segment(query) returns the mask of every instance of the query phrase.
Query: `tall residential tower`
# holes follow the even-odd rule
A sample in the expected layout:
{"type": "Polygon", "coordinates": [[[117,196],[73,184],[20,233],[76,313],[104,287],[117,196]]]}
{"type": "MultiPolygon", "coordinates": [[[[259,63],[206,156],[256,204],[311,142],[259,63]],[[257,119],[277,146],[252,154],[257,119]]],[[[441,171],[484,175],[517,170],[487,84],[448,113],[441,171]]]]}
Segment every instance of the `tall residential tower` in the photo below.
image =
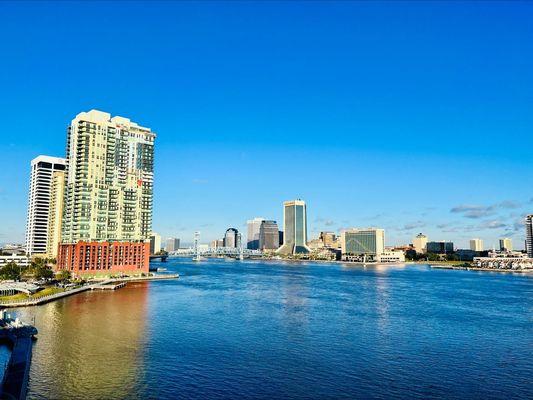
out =
{"type": "Polygon", "coordinates": [[[31,171],[28,203],[28,207],[26,231],[26,252],[30,255],[46,255],[49,235],[49,226],[50,200],[53,180],[55,172],[64,172],[66,159],[41,155],[31,161],[31,171]]]}
{"type": "Polygon", "coordinates": [[[77,115],[68,127],[67,136],[67,173],[65,181],[64,208],[62,226],[62,241],[57,267],[79,273],[95,274],[120,272],[137,273],[148,271],[149,239],[152,225],[153,170],[155,134],[148,128],[140,126],[129,119],[94,110],[77,115]]]}

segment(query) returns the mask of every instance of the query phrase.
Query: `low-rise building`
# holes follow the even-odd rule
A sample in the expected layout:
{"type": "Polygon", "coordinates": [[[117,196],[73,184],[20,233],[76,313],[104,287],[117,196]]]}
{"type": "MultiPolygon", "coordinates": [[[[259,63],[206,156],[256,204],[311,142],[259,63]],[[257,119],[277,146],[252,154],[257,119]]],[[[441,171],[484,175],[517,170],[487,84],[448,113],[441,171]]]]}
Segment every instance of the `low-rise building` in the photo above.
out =
{"type": "Polygon", "coordinates": [[[376,261],[379,263],[400,262],[401,263],[405,262],[405,253],[402,251],[396,250],[398,251],[386,251],[376,256],[376,261]]]}
{"type": "Polygon", "coordinates": [[[2,267],[9,263],[14,263],[22,267],[26,267],[30,265],[30,258],[24,255],[18,255],[12,254],[10,255],[0,255],[0,267],[2,267]]]}

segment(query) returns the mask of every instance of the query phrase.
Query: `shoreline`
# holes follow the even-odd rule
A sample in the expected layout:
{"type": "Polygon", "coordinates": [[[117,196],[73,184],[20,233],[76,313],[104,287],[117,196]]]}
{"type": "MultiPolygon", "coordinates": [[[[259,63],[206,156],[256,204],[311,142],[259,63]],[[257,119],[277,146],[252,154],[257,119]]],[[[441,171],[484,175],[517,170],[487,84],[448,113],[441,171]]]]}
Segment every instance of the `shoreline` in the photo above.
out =
{"type": "Polygon", "coordinates": [[[443,269],[462,270],[488,272],[514,273],[527,274],[533,274],[533,269],[521,269],[517,270],[507,269],[496,269],[477,267],[472,266],[468,267],[462,266],[465,262],[427,261],[412,261],[381,263],[373,262],[365,263],[353,261],[327,260],[316,260],[294,259],[269,259],[251,258],[247,260],[257,261],[276,262],[293,263],[297,264],[304,263],[327,264],[345,264],[364,267],[375,266],[407,266],[426,265],[432,268],[443,269]]]}
{"type": "Polygon", "coordinates": [[[50,302],[65,297],[92,290],[97,289],[101,286],[109,283],[126,282],[148,281],[159,280],[179,279],[179,274],[166,274],[164,275],[158,275],[139,277],[131,277],[117,278],[103,279],[96,281],[90,281],[93,282],[86,285],[62,292],[49,295],[34,299],[14,300],[15,301],[0,302],[0,307],[8,308],[23,307],[36,306],[50,302]]]}

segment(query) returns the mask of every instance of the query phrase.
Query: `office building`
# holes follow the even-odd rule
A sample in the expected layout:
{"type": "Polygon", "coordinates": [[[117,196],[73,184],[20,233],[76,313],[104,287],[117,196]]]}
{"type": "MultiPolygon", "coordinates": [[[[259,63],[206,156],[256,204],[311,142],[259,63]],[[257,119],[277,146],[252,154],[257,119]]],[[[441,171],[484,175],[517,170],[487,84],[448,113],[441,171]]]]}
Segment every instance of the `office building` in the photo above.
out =
{"type": "Polygon", "coordinates": [[[237,229],[235,228],[228,228],[225,233],[224,238],[224,247],[235,248],[240,247],[240,240],[239,242],[240,235],[237,229]]]}
{"type": "Polygon", "coordinates": [[[66,167],[66,159],[41,155],[31,161],[31,168],[27,215],[26,234],[26,251],[28,255],[40,255],[45,256],[47,252],[49,228],[50,202],[54,171],[64,171],[66,167]]]}
{"type": "Polygon", "coordinates": [[[341,231],[341,251],[344,259],[346,260],[351,259],[352,256],[358,257],[363,256],[370,256],[369,259],[375,258],[375,257],[384,253],[385,245],[385,235],[383,229],[375,228],[360,229],[354,228],[352,229],[341,231]]]}
{"type": "Polygon", "coordinates": [[[268,220],[263,220],[260,226],[259,237],[259,249],[263,251],[273,250],[277,250],[279,247],[279,231],[278,226],[276,221],[268,220]]]}
{"type": "Polygon", "coordinates": [[[152,255],[160,253],[161,249],[161,236],[155,232],[150,235],[150,254],[152,255]]]}
{"type": "Polygon", "coordinates": [[[512,241],[511,238],[501,238],[503,239],[499,239],[499,249],[500,251],[509,252],[513,251],[512,241]]]}
{"type": "Polygon", "coordinates": [[[150,246],[148,241],[152,227],[154,133],[148,128],[142,127],[128,119],[95,110],[76,115],[67,130],[67,162],[61,244],[58,259],[58,268],[71,270],[74,274],[90,274],[137,273],[148,272],[150,246]]]}
{"type": "Polygon", "coordinates": [[[413,247],[416,252],[416,253],[421,254],[425,253],[427,249],[426,248],[428,240],[427,236],[426,236],[421,233],[419,233],[413,240],[413,247]]]}
{"type": "Polygon", "coordinates": [[[454,251],[454,246],[453,242],[439,241],[431,241],[433,242],[428,242],[426,246],[428,254],[429,253],[440,254],[444,254],[453,253],[454,251]]]}
{"type": "Polygon", "coordinates": [[[296,254],[302,254],[309,253],[309,249],[307,246],[307,219],[306,204],[303,200],[284,201],[284,244],[277,250],[279,254],[287,255],[296,254]]]}
{"type": "Polygon", "coordinates": [[[165,249],[168,252],[172,252],[178,250],[180,247],[180,239],[178,238],[168,238],[166,242],[165,249]]]}
{"type": "Polygon", "coordinates": [[[61,228],[63,212],[63,199],[64,193],[65,171],[63,170],[53,171],[50,195],[50,201],[48,221],[47,255],[48,258],[55,259],[58,253],[58,248],[61,241],[61,228]]]}
{"type": "Polygon", "coordinates": [[[483,240],[482,240],[478,238],[475,238],[470,240],[470,250],[477,252],[479,252],[483,251],[484,246],[483,244],[483,240]]]}
{"type": "Polygon", "coordinates": [[[533,258],[533,214],[531,214],[526,216],[526,246],[526,250],[528,257],[533,258]]]}
{"type": "Polygon", "coordinates": [[[247,248],[253,250],[259,249],[259,239],[261,223],[265,220],[263,219],[265,218],[257,217],[247,221],[247,248]]]}

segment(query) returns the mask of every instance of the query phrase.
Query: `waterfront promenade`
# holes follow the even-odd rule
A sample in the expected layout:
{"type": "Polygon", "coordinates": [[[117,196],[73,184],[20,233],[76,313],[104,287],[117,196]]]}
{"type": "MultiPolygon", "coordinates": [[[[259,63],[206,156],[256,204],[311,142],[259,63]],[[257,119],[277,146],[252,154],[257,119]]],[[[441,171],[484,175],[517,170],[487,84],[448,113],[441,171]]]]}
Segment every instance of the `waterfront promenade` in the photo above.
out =
{"type": "Polygon", "coordinates": [[[101,289],[110,284],[124,282],[155,281],[160,280],[175,279],[179,279],[179,274],[159,274],[161,275],[123,277],[119,278],[112,278],[90,282],[82,286],[65,290],[65,291],[35,298],[20,299],[14,300],[5,300],[0,302],[0,307],[7,307],[5,308],[32,306],[43,304],[62,298],[91,290],[101,289]]]}

